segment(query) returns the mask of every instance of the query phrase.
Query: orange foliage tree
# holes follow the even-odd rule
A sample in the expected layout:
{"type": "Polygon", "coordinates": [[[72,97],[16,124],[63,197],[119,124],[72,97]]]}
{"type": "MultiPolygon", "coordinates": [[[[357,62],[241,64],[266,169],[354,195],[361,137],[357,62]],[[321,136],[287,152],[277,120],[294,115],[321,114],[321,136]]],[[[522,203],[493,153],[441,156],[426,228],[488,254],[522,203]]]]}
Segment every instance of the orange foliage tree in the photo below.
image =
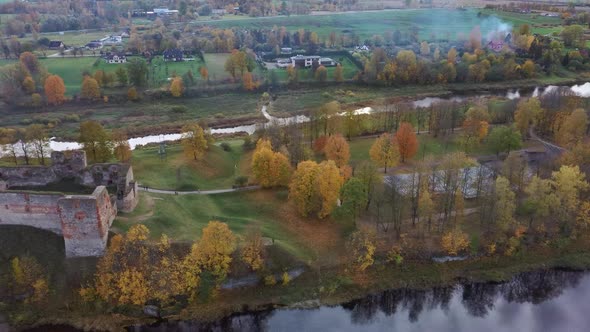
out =
{"type": "Polygon", "coordinates": [[[181,77],[175,77],[172,81],[172,82],[170,86],[170,93],[175,97],[181,97],[184,91],[184,87],[183,82],[181,77]]]}
{"type": "Polygon", "coordinates": [[[45,82],[44,88],[48,104],[53,105],[59,105],[65,101],[65,92],[66,90],[63,79],[57,75],[50,75],[45,82]]]}
{"type": "Polygon", "coordinates": [[[262,139],[258,141],[257,146],[253,154],[251,166],[253,174],[257,182],[263,187],[286,186],[289,181],[291,173],[291,169],[288,158],[282,152],[273,152],[270,141],[262,139]]]}
{"type": "Polygon", "coordinates": [[[416,153],[418,149],[418,142],[415,131],[411,124],[406,122],[402,122],[398,130],[395,135],[395,139],[399,153],[402,162],[413,157],[416,153]]]}
{"type": "Polygon", "coordinates": [[[334,161],[338,167],[342,167],[348,164],[350,157],[350,150],[349,145],[345,138],[342,135],[339,134],[328,137],[326,144],[324,148],[324,152],[327,158],[334,161]]]}

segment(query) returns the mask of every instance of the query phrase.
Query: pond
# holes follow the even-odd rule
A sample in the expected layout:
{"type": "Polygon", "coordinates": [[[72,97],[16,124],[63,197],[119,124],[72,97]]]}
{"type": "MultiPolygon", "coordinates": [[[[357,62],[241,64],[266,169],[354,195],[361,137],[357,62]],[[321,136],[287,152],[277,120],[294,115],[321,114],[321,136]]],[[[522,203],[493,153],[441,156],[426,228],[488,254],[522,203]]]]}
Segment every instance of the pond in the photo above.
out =
{"type": "Polygon", "coordinates": [[[587,331],[590,324],[590,273],[550,270],[522,274],[505,283],[474,283],[423,290],[404,289],[387,291],[337,306],[323,306],[313,309],[280,309],[232,316],[210,324],[187,321],[179,322],[165,322],[150,326],[128,327],[130,332],[172,331],[355,331],[475,331],[479,332],[518,331],[587,331]]]}

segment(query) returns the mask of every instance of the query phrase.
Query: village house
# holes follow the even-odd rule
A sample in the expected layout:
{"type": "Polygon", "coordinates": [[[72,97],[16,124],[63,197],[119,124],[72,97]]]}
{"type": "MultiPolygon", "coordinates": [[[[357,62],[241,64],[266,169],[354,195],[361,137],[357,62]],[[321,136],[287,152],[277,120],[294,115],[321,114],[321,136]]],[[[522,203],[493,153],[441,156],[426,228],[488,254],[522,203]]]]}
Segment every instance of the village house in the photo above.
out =
{"type": "Polygon", "coordinates": [[[488,43],[487,47],[495,52],[501,52],[504,46],[504,42],[502,41],[493,41],[493,40],[488,43]]]}
{"type": "Polygon", "coordinates": [[[48,47],[50,49],[56,49],[65,48],[65,44],[61,41],[54,40],[49,42],[48,47]]]}
{"type": "Polygon", "coordinates": [[[125,55],[119,54],[110,54],[106,56],[105,57],[105,61],[110,64],[118,64],[125,63],[127,62],[126,57],[125,55]]]}
{"type": "Polygon", "coordinates": [[[176,49],[168,49],[163,52],[164,61],[170,61],[179,62],[184,60],[184,56],[183,52],[179,49],[175,48],[176,49]]]}
{"type": "MultiPolygon", "coordinates": [[[[290,58],[292,67],[299,67],[306,68],[311,67],[315,65],[319,66],[321,65],[327,67],[337,66],[337,62],[330,58],[313,55],[309,56],[297,55],[290,58]]],[[[282,67],[280,62],[277,60],[277,66],[282,67]]]]}
{"type": "Polygon", "coordinates": [[[86,44],[85,47],[90,50],[95,49],[99,49],[103,47],[103,46],[102,42],[95,40],[86,44]]]}

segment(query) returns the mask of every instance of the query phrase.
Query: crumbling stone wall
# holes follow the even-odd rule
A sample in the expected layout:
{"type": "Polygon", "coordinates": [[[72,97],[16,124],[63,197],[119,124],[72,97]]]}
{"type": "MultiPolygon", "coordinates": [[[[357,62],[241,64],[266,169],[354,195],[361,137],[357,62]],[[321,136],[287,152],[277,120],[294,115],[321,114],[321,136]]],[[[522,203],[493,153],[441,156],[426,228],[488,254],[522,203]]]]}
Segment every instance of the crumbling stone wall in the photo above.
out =
{"type": "Polygon", "coordinates": [[[99,256],[103,254],[107,243],[108,231],[117,213],[116,201],[110,197],[105,186],[98,186],[91,195],[65,195],[57,193],[7,192],[0,192],[0,225],[24,225],[47,230],[58,234],[63,235],[67,257],[99,256]]]}

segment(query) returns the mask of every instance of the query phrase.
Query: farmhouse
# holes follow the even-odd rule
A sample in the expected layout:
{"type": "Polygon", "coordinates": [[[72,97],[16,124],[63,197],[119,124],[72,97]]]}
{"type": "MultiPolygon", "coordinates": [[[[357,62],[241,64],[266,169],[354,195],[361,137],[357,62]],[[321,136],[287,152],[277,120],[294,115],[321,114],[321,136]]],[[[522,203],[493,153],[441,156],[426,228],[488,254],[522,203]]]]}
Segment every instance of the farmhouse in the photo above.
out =
{"type": "Polygon", "coordinates": [[[127,62],[126,57],[125,55],[119,54],[110,54],[105,57],[105,61],[110,64],[118,64],[125,63],[127,62]]]}
{"type": "Polygon", "coordinates": [[[92,41],[88,43],[84,46],[88,49],[99,49],[103,47],[103,46],[102,42],[98,41],[92,41]]]}
{"type": "Polygon", "coordinates": [[[61,41],[54,40],[49,42],[48,47],[50,49],[57,49],[64,48],[65,46],[65,44],[61,41]]]}
{"type": "Polygon", "coordinates": [[[176,49],[168,49],[163,52],[164,61],[170,61],[179,62],[184,60],[184,56],[182,51],[180,49],[174,48],[176,49]]]}
{"type": "MultiPolygon", "coordinates": [[[[314,65],[318,66],[322,65],[328,67],[337,65],[337,62],[330,58],[313,55],[309,56],[298,55],[290,58],[292,66],[297,67],[301,67],[306,68],[314,66],[314,65]]],[[[281,67],[279,62],[277,62],[277,66],[281,67]]]]}
{"type": "Polygon", "coordinates": [[[495,52],[501,52],[504,46],[504,42],[502,41],[490,41],[487,46],[487,47],[495,52]]]}
{"type": "Polygon", "coordinates": [[[100,42],[104,45],[117,45],[122,43],[122,37],[120,36],[111,35],[104,38],[100,39],[100,42]]]}

